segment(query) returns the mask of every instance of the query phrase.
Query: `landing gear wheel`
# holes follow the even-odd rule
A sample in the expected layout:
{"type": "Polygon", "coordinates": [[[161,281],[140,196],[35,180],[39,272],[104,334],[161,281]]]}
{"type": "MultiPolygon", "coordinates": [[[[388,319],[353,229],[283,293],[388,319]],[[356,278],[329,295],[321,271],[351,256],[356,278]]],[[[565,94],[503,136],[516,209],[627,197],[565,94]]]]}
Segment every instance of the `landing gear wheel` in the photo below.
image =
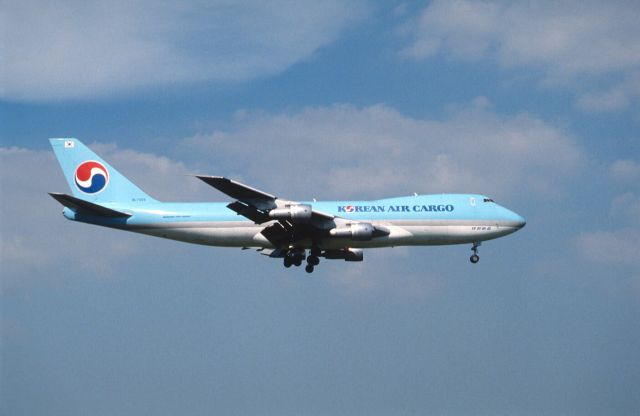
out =
{"type": "Polygon", "coordinates": [[[308,264],[313,266],[317,266],[318,265],[320,261],[318,257],[315,255],[310,255],[307,259],[308,264]]]}
{"type": "Polygon", "coordinates": [[[305,267],[305,271],[308,273],[312,273],[314,270],[314,266],[310,264],[307,264],[305,267]]]}
{"type": "Polygon", "coordinates": [[[293,262],[294,265],[298,267],[299,266],[302,264],[302,258],[298,257],[297,256],[293,262]]]}
{"type": "Polygon", "coordinates": [[[292,263],[292,259],[290,258],[291,257],[285,256],[283,261],[284,267],[289,268],[291,267],[292,263]]]}
{"type": "Polygon", "coordinates": [[[472,256],[470,258],[471,263],[475,264],[476,263],[479,261],[478,250],[478,248],[481,244],[481,242],[474,242],[472,247],[471,249],[473,252],[472,256]]]}

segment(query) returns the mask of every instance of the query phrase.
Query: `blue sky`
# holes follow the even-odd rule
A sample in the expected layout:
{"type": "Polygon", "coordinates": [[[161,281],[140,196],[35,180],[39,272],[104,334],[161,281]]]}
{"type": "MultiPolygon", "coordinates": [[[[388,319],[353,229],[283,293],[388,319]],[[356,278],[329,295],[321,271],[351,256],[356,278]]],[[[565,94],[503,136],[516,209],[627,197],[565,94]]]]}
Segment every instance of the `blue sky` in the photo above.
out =
{"type": "Polygon", "coordinates": [[[15,415],[254,414],[632,415],[640,410],[640,263],[637,251],[640,236],[640,8],[635,2],[423,2],[179,2],[8,2],[3,5],[1,112],[1,248],[2,413],[15,415]],[[480,264],[469,264],[469,246],[380,249],[366,252],[364,263],[324,262],[311,277],[250,251],[195,246],[67,222],[46,192],[67,190],[46,138],[79,137],[158,200],[225,201],[225,197],[185,173],[226,175],[286,198],[374,198],[430,192],[472,192],[486,194],[527,218],[528,226],[517,234],[482,245],[480,264]]]}

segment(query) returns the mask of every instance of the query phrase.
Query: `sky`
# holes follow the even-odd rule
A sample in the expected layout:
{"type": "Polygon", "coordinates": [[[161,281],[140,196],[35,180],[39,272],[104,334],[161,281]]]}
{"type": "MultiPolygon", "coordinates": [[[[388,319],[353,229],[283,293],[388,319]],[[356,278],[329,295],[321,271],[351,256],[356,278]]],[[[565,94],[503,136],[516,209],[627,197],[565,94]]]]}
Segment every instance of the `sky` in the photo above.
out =
{"type": "Polygon", "coordinates": [[[168,1],[56,2],[7,0],[0,7],[3,32],[0,44],[0,341],[0,413],[10,415],[211,415],[637,415],[640,411],[640,7],[635,1],[465,1],[168,1]],[[155,198],[164,201],[226,201],[226,197],[187,174],[224,175],[288,199],[373,199],[422,193],[481,193],[527,218],[527,226],[516,234],[481,245],[479,264],[469,263],[470,246],[371,249],[361,264],[324,260],[312,275],[247,250],[197,246],[69,222],[47,192],[69,192],[48,142],[49,137],[78,137],[155,198]]]}

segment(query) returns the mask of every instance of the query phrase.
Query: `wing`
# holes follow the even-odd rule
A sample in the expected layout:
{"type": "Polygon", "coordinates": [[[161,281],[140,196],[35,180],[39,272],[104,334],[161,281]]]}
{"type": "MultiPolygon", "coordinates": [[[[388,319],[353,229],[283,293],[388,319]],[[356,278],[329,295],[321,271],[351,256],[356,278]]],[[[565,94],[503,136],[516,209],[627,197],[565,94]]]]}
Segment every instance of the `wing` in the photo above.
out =
{"type": "MultiPolygon", "coordinates": [[[[317,241],[324,238],[337,237],[349,237],[354,236],[356,222],[315,210],[310,205],[282,199],[270,194],[224,177],[195,175],[201,180],[237,200],[227,205],[228,208],[258,224],[273,222],[261,231],[262,235],[278,248],[294,245],[298,242],[305,240],[317,241]]],[[[380,236],[389,234],[388,230],[365,223],[359,226],[372,237],[380,236]]]]}
{"type": "Polygon", "coordinates": [[[218,176],[211,176],[195,175],[201,180],[237,200],[227,205],[228,208],[258,224],[272,222],[261,231],[262,235],[277,247],[286,247],[304,239],[318,239],[328,236],[329,230],[336,227],[334,216],[315,210],[309,205],[283,199],[233,180],[218,176]]]}
{"type": "MultiPolygon", "coordinates": [[[[310,206],[292,201],[280,199],[273,195],[233,180],[224,177],[196,175],[196,177],[213,187],[237,200],[226,206],[239,214],[259,224],[275,219],[288,219],[287,210],[292,213],[294,218],[296,209],[300,215],[299,219],[303,219],[306,214],[299,208],[310,206]]],[[[309,209],[311,221],[330,221],[336,217],[316,210],[309,209]]]]}
{"type": "Polygon", "coordinates": [[[235,199],[245,204],[254,207],[259,210],[263,211],[267,211],[277,207],[276,201],[277,197],[224,177],[216,176],[206,176],[196,175],[196,177],[213,187],[235,199]]]}

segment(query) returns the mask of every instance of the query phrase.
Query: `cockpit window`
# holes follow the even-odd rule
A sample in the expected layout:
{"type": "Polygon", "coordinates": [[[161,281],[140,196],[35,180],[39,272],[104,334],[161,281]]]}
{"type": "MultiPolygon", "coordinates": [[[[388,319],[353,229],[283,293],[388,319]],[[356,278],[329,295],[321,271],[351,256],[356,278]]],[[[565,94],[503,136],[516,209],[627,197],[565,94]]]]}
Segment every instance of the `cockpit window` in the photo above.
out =
{"type": "Polygon", "coordinates": [[[484,198],[484,201],[485,203],[490,202],[495,202],[493,199],[489,198],[484,198]]]}

